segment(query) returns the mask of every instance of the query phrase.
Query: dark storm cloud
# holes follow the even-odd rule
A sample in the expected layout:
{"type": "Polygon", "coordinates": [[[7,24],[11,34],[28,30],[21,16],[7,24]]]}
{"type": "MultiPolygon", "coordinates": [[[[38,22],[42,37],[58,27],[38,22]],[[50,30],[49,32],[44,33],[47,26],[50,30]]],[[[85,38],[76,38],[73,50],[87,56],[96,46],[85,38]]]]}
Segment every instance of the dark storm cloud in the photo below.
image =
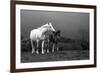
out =
{"type": "Polygon", "coordinates": [[[27,10],[21,10],[21,34],[25,37],[29,37],[30,33],[30,32],[32,29],[36,29],[36,28],[41,26],[42,25],[43,25],[48,22],[52,22],[53,23],[53,27],[57,30],[61,30],[61,34],[65,37],[68,37],[76,39],[80,39],[84,38],[84,40],[88,40],[89,38],[89,13],[80,13],[76,12],[78,13],[72,12],[59,12],[43,11],[27,10]]]}

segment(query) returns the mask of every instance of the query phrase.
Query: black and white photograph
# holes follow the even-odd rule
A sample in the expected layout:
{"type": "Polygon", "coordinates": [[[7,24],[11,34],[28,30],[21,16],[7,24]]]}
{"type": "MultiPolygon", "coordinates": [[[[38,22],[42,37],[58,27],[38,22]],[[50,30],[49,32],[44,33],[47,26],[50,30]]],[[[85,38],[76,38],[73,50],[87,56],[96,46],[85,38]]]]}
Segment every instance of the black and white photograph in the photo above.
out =
{"type": "Polygon", "coordinates": [[[89,13],[71,12],[55,12],[51,11],[27,10],[21,10],[21,61],[22,63],[35,62],[55,61],[60,61],[77,60],[84,60],[89,59],[89,13]]]}
{"type": "Polygon", "coordinates": [[[11,48],[11,70],[12,72],[35,71],[61,69],[81,68],[90,67],[95,67],[96,65],[96,6],[88,5],[67,4],[53,3],[33,2],[27,2],[21,1],[23,2],[18,1],[13,3],[12,4],[12,9],[11,18],[12,16],[11,22],[11,48]]]}

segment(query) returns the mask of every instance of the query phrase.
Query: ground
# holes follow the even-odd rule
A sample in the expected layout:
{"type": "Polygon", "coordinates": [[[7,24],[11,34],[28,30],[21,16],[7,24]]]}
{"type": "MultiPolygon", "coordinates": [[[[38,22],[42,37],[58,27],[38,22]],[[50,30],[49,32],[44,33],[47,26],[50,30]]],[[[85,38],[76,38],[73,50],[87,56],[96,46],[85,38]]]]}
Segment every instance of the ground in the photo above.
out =
{"type": "Polygon", "coordinates": [[[54,61],[62,61],[75,60],[84,60],[89,59],[89,50],[67,50],[63,51],[58,51],[53,53],[41,54],[33,54],[30,52],[21,52],[21,62],[23,63],[27,63],[30,62],[28,63],[33,62],[41,62],[54,61]]]}

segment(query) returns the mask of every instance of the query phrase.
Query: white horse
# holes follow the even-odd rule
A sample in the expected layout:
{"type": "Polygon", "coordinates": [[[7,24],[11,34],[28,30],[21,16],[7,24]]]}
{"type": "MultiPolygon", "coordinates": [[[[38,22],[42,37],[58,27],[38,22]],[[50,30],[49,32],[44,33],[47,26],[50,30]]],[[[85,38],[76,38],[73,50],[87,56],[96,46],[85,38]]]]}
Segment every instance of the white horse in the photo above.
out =
{"type": "MultiPolygon", "coordinates": [[[[46,38],[44,33],[47,31],[55,31],[55,30],[50,22],[36,29],[31,30],[30,35],[31,44],[32,48],[32,53],[36,52],[35,51],[35,48],[33,44],[33,41],[36,41],[37,45],[36,44],[36,48],[39,48],[39,41],[42,40],[42,51],[41,49],[43,55],[44,53],[44,49],[43,51],[44,47],[44,42],[45,38],[46,38]]],[[[36,53],[38,54],[39,52],[37,49],[36,53]]]]}

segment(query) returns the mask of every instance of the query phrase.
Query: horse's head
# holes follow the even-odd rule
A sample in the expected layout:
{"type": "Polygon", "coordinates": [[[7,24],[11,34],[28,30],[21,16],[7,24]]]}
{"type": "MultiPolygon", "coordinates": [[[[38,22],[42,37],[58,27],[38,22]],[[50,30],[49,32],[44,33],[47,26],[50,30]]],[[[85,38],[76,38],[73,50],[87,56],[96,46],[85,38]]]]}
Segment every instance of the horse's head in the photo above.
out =
{"type": "Polygon", "coordinates": [[[44,28],[42,29],[47,29],[47,31],[55,31],[55,30],[51,23],[50,22],[40,27],[44,28]]]}
{"type": "Polygon", "coordinates": [[[55,31],[54,27],[53,27],[51,22],[48,23],[49,26],[49,30],[54,31],[55,31]]]}

